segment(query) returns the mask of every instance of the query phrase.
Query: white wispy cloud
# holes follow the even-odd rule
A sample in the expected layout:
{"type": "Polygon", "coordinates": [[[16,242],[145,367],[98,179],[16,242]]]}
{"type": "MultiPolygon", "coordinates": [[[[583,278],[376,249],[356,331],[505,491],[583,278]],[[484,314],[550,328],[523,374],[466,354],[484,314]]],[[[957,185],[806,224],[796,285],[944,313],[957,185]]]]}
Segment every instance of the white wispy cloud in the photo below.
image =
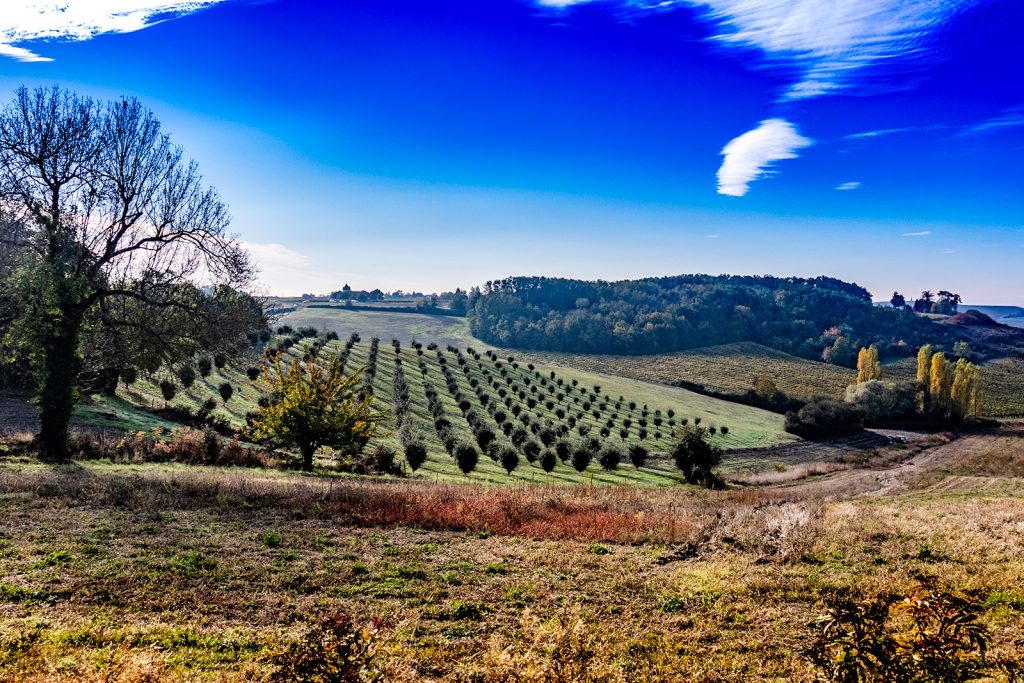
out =
{"type": "MultiPolygon", "coordinates": [[[[976,4],[978,0],[612,0],[625,7],[662,11],[673,6],[690,6],[705,10],[707,18],[722,31],[712,38],[720,44],[759,50],[770,63],[780,63],[802,74],[784,95],[787,100],[815,97],[849,87],[855,82],[857,73],[866,67],[896,57],[903,59],[923,58],[931,54],[931,36],[959,13],[976,4]]],[[[564,8],[591,0],[536,0],[542,6],[564,8]]]]}
{"type": "Polygon", "coordinates": [[[846,191],[858,189],[861,185],[861,181],[851,181],[842,183],[835,187],[836,190],[842,191],[846,191]]]}
{"type": "Polygon", "coordinates": [[[43,62],[52,60],[22,45],[42,40],[60,40],[83,41],[101,34],[133,32],[163,21],[175,18],[213,6],[224,0],[6,0],[0,14],[0,55],[24,62],[43,62]]]}
{"type": "Polygon", "coordinates": [[[770,60],[794,64],[803,71],[802,78],[788,89],[786,97],[792,99],[818,96],[848,87],[858,72],[867,66],[896,57],[903,59],[925,56],[930,53],[930,38],[934,31],[974,2],[969,0],[691,0],[692,4],[706,7],[711,17],[726,30],[715,38],[723,43],[760,49],[770,60]]]}
{"type": "Polygon", "coordinates": [[[980,122],[963,130],[961,135],[982,135],[996,132],[1003,129],[1024,126],[1024,104],[1005,110],[993,117],[980,122]]]}
{"type": "Polygon", "coordinates": [[[774,162],[797,157],[796,151],[813,144],[812,140],[801,135],[792,124],[782,119],[775,118],[762,121],[758,127],[731,140],[720,153],[725,157],[717,173],[718,185],[718,193],[738,197],[746,194],[752,181],[772,175],[774,162]]]}
{"type": "Polygon", "coordinates": [[[920,237],[932,235],[932,231],[918,231],[916,232],[912,232],[904,233],[900,236],[905,237],[920,237]]]}

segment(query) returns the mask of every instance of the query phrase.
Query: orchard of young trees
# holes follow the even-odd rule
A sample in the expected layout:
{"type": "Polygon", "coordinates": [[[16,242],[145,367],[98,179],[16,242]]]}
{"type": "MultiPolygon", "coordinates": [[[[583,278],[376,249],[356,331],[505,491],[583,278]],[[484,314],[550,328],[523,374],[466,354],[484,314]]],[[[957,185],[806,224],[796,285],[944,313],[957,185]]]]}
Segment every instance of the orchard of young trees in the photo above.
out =
{"type": "Polygon", "coordinates": [[[330,424],[319,387],[335,387],[338,401],[347,402],[341,415],[351,422],[382,428],[377,436],[396,439],[410,471],[417,471],[438,449],[447,454],[455,470],[471,475],[485,457],[510,475],[524,467],[534,467],[546,475],[559,470],[585,472],[592,467],[611,472],[627,464],[638,469],[649,467],[656,454],[664,454],[665,461],[682,438],[695,448],[701,440],[706,446],[682,472],[688,481],[706,484],[715,481],[708,473],[721,453],[715,441],[730,434],[728,425],[700,426],[701,417],[681,418],[671,409],[652,408],[607,392],[599,385],[587,386],[490,350],[485,352],[413,342],[407,350],[394,339],[390,363],[380,356],[383,345],[375,338],[361,346],[355,333],[346,342],[330,341],[282,328],[284,333],[266,347],[265,354],[271,366],[262,385],[272,391],[249,421],[252,438],[298,448],[303,452],[303,467],[312,467],[312,455],[323,446],[343,457],[359,454],[367,439],[345,441],[332,435],[325,425],[330,424]],[[325,432],[323,439],[298,441],[302,430],[325,432]],[[342,382],[339,378],[347,365],[362,372],[342,382]],[[294,359],[291,372],[282,369],[282,356],[294,359]],[[287,420],[279,414],[287,403],[293,412],[287,420]],[[299,411],[296,403],[310,404],[299,411]],[[306,392],[304,399],[296,387],[306,392]]]}

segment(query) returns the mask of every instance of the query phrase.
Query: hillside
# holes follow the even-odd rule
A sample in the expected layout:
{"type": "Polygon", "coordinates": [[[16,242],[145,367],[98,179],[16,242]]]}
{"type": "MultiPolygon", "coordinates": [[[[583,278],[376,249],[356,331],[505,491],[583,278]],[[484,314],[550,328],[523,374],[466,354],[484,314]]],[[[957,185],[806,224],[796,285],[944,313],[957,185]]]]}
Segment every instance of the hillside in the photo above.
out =
{"type": "Polygon", "coordinates": [[[962,304],[959,310],[976,310],[989,316],[999,323],[1019,328],[1024,328],[1024,307],[1018,306],[997,306],[975,305],[962,304]]]}
{"type": "Polygon", "coordinates": [[[513,277],[488,283],[469,311],[470,328],[475,336],[498,345],[533,350],[630,355],[646,355],[735,342],[755,342],[809,359],[825,358],[839,365],[848,365],[858,346],[875,343],[885,347],[944,340],[950,334],[927,319],[901,310],[873,306],[869,292],[861,287],[831,278],[781,278],[766,276],[731,276],[683,275],[608,283],[536,277],[513,277]]]}
{"type": "Polygon", "coordinates": [[[780,390],[793,397],[804,399],[819,395],[839,396],[854,379],[853,371],[842,367],[803,359],[752,342],[740,342],[694,349],[670,354],[631,356],[559,353],[526,352],[527,357],[566,366],[610,374],[616,374],[644,381],[671,385],[683,382],[698,384],[711,391],[729,394],[741,394],[751,389],[756,378],[771,379],[780,390]]]}
{"type": "MultiPolygon", "coordinates": [[[[470,413],[481,416],[496,436],[496,443],[520,451],[520,464],[510,475],[496,462],[482,456],[470,480],[500,483],[531,481],[655,484],[675,484],[679,477],[667,454],[675,440],[675,431],[688,421],[699,419],[707,426],[728,427],[728,434],[717,434],[713,441],[727,450],[761,447],[793,441],[795,437],[784,432],[781,415],[709,397],[681,389],[548,364],[511,361],[505,356],[464,353],[460,351],[400,346],[397,354],[391,344],[379,343],[376,362],[371,361],[373,341],[363,337],[347,351],[346,371],[372,369],[374,405],[395,414],[396,373],[400,371],[408,387],[410,409],[406,419],[428,448],[428,459],[415,476],[456,480],[465,480],[436,432],[427,389],[435,391],[443,413],[458,440],[476,445],[475,433],[468,420],[470,413]],[[652,453],[646,467],[636,470],[624,456],[619,468],[607,472],[594,461],[582,475],[566,462],[558,463],[550,478],[500,427],[497,412],[506,421],[531,429],[530,441],[542,440],[544,426],[558,432],[557,437],[576,444],[586,434],[624,449],[641,444],[652,453]]],[[[91,424],[132,429],[131,405],[157,410],[168,404],[196,413],[205,402],[212,401],[212,415],[239,429],[261,394],[261,388],[246,377],[246,362],[215,370],[164,402],[158,384],[161,379],[175,380],[169,374],[141,378],[130,386],[119,388],[119,400],[95,397],[82,417],[91,424]],[[225,402],[219,394],[219,386],[227,381],[235,393],[225,402]]],[[[302,359],[321,344],[317,357],[322,364],[344,352],[347,342],[304,339],[287,348],[287,358],[302,359]]],[[[368,451],[380,443],[403,452],[394,420],[385,434],[368,444],[368,451]]],[[[166,423],[160,422],[144,426],[148,430],[166,423]]]]}

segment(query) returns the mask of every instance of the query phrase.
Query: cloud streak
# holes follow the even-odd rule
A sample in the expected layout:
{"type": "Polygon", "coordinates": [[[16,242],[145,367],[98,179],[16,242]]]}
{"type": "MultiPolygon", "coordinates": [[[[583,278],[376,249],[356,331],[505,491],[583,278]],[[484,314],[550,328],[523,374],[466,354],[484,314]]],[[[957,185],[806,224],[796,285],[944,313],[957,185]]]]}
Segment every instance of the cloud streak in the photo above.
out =
{"type": "Polygon", "coordinates": [[[0,14],[0,55],[23,62],[47,62],[53,60],[21,45],[42,40],[84,41],[101,34],[134,32],[155,24],[199,11],[219,3],[224,0],[83,0],[58,2],[54,0],[7,0],[11,3],[0,14]]]}
{"type": "Polygon", "coordinates": [[[746,195],[752,181],[774,175],[773,165],[778,161],[797,157],[796,151],[814,144],[812,140],[801,135],[792,124],[782,119],[775,118],[762,121],[758,127],[731,140],[722,150],[723,161],[717,173],[718,193],[730,196],[740,197],[746,195]]]}
{"type": "Polygon", "coordinates": [[[931,52],[930,38],[934,31],[945,24],[960,11],[973,4],[973,0],[955,2],[951,0],[691,0],[691,4],[705,7],[710,18],[725,30],[714,38],[722,44],[754,48],[762,51],[769,61],[795,65],[802,73],[801,79],[792,85],[784,95],[787,100],[820,96],[849,87],[862,69],[886,60],[923,58],[931,52]]]}
{"type": "Polygon", "coordinates": [[[912,232],[904,233],[900,236],[905,237],[922,237],[931,235],[933,233],[930,231],[919,231],[917,232],[912,232]]]}
{"type": "MultiPolygon", "coordinates": [[[[812,98],[848,88],[856,84],[857,74],[867,67],[892,59],[919,60],[932,54],[931,36],[959,14],[977,4],[977,0],[615,0],[619,5],[632,9],[657,11],[686,6],[703,10],[705,19],[720,29],[711,39],[720,45],[757,50],[762,53],[769,65],[795,70],[800,76],[783,95],[784,99],[812,98]]],[[[594,0],[537,0],[538,4],[550,8],[565,8],[594,0]]]]}
{"type": "Polygon", "coordinates": [[[857,181],[852,181],[848,182],[844,182],[834,188],[837,190],[842,191],[848,191],[857,189],[861,186],[861,182],[857,181]]]}

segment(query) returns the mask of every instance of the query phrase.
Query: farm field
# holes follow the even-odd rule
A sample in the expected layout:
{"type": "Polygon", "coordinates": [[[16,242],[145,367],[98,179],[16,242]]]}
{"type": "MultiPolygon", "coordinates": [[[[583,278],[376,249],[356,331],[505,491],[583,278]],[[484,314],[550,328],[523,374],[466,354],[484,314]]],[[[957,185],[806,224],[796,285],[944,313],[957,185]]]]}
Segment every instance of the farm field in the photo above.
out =
{"type": "Polygon", "coordinates": [[[536,352],[527,352],[528,357],[561,365],[610,374],[616,374],[651,383],[671,384],[683,381],[702,385],[710,390],[726,393],[743,393],[752,388],[756,377],[770,378],[785,393],[798,398],[810,398],[818,395],[839,396],[855,378],[855,373],[850,369],[804,359],[751,342],[742,342],[700,348],[676,353],[641,356],[626,356],[536,352]]]}
{"type": "Polygon", "coordinates": [[[472,337],[466,319],[461,317],[431,315],[415,313],[392,313],[376,311],[351,311],[321,308],[301,308],[283,316],[277,321],[278,325],[290,325],[296,328],[309,326],[324,332],[334,331],[344,340],[354,332],[369,338],[376,335],[386,344],[396,338],[406,347],[416,340],[426,343],[436,343],[442,348],[452,345],[459,346],[474,345],[479,348],[489,348],[484,343],[472,337]]]}
{"type": "Polygon", "coordinates": [[[801,653],[814,637],[812,623],[834,595],[909,594],[924,585],[973,597],[990,635],[990,661],[1019,656],[1024,625],[1024,543],[1017,527],[1024,512],[1024,438],[1019,427],[950,443],[922,454],[914,467],[841,472],[796,487],[721,491],[525,485],[497,489],[470,484],[338,480],[258,470],[94,462],[55,467],[0,453],[0,678],[17,680],[200,681],[262,680],[282,662],[282,654],[321,618],[346,614],[372,635],[372,671],[386,681],[612,681],[621,682],[814,680],[815,671],[801,653]],[[1000,454],[1000,471],[992,469],[993,453],[1000,454]]]}
{"type": "MultiPolygon", "coordinates": [[[[681,389],[546,365],[524,365],[506,356],[429,348],[418,349],[382,343],[360,337],[360,341],[302,339],[288,348],[285,360],[307,358],[316,346],[319,363],[344,354],[346,372],[372,367],[374,407],[395,413],[396,373],[400,373],[408,387],[409,409],[404,419],[428,449],[428,458],[413,477],[444,481],[466,480],[433,426],[439,410],[459,441],[476,445],[476,432],[467,418],[476,414],[495,436],[495,444],[519,451],[519,464],[509,475],[501,465],[482,454],[469,480],[503,484],[528,482],[663,485],[677,485],[680,475],[667,455],[675,441],[674,432],[687,422],[699,419],[705,426],[728,427],[728,434],[717,433],[711,440],[724,449],[763,447],[797,440],[783,431],[783,417],[770,412],[706,397],[681,389]],[[561,440],[573,445],[593,436],[619,446],[624,457],[618,467],[607,471],[595,460],[581,473],[568,461],[558,462],[550,475],[543,471],[534,453],[532,462],[526,444],[517,440],[515,426],[539,449],[561,440]],[[636,469],[625,456],[625,449],[642,444],[651,454],[644,468],[636,469]],[[432,410],[428,389],[438,405],[432,410]]],[[[212,370],[208,377],[197,377],[190,389],[181,388],[169,403],[160,396],[159,377],[139,379],[129,387],[119,389],[119,400],[97,397],[86,416],[106,418],[97,425],[115,428],[132,417],[123,412],[130,405],[158,408],[166,404],[196,411],[208,400],[216,407],[210,413],[239,428],[261,393],[247,377],[245,363],[212,370]],[[225,402],[217,391],[223,381],[234,386],[234,394],[225,402]]],[[[370,442],[368,450],[381,443],[402,453],[398,420],[393,420],[380,438],[370,442]]],[[[729,472],[734,465],[727,452],[721,471],[729,472]]],[[[161,421],[138,429],[163,425],[161,421]]],[[[774,463],[765,459],[764,468],[774,463]]]]}

